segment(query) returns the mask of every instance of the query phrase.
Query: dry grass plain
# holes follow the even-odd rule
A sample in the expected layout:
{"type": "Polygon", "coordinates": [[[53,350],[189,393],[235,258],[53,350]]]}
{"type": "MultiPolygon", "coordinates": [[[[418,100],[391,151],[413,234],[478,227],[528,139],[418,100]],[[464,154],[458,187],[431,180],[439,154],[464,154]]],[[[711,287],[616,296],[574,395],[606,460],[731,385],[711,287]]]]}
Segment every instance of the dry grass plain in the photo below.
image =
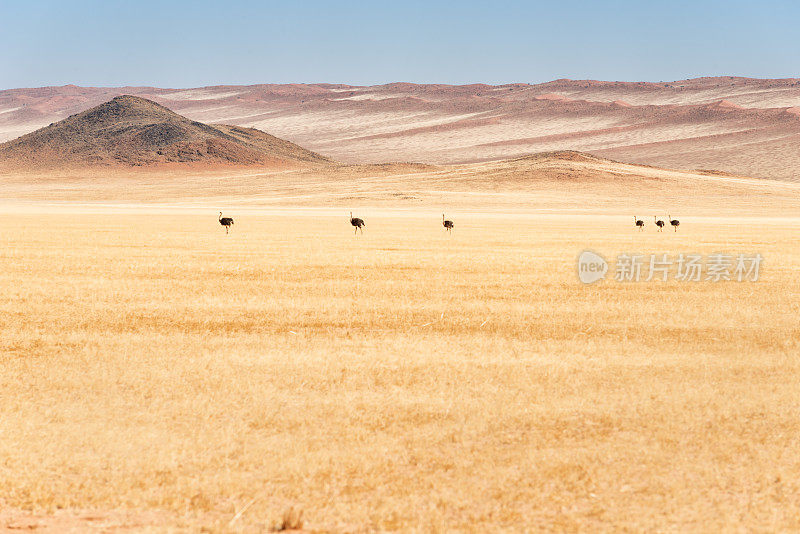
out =
{"type": "Polygon", "coordinates": [[[635,232],[629,216],[502,215],[465,211],[451,213],[457,224],[452,237],[443,233],[439,210],[363,210],[367,232],[355,238],[345,217],[318,210],[232,212],[237,224],[228,237],[216,222],[216,212],[28,208],[6,211],[0,261],[0,529],[258,532],[275,527],[289,510],[302,511],[304,529],[319,532],[423,531],[780,531],[800,529],[800,325],[800,220],[683,217],[680,233],[635,232]],[[604,282],[586,287],[576,279],[575,258],[586,247],[602,253],[760,252],[766,260],[758,283],[604,282]]]}

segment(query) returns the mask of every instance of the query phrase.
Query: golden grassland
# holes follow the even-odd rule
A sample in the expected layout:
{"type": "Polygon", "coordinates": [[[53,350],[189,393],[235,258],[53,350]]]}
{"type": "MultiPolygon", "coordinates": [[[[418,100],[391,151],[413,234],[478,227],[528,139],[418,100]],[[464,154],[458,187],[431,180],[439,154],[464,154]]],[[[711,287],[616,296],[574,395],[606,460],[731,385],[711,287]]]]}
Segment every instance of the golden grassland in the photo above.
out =
{"type": "Polygon", "coordinates": [[[210,214],[83,213],[74,212],[8,214],[0,240],[0,528],[257,531],[300,522],[282,519],[292,509],[308,531],[708,531],[800,529],[800,325],[800,222],[728,219],[683,220],[680,232],[635,231],[629,217],[497,216],[454,212],[454,235],[445,235],[438,212],[366,213],[366,233],[354,237],[346,218],[313,211],[239,215],[229,237],[210,214]],[[760,252],[766,259],[757,283],[603,282],[586,287],[576,279],[575,258],[586,247],[612,258],[619,253],[760,252]]]}

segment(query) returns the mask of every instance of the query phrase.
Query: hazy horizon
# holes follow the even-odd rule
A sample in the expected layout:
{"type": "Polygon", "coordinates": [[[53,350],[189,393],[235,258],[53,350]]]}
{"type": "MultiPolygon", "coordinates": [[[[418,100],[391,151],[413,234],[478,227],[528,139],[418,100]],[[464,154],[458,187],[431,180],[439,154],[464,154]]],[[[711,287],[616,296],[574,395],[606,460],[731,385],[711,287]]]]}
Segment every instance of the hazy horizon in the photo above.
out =
{"type": "Polygon", "coordinates": [[[758,80],[766,81],[771,80],[795,80],[800,79],[800,74],[796,76],[790,76],[779,78],[756,77],[731,75],[699,76],[693,78],[652,80],[619,80],[580,78],[559,78],[537,82],[515,81],[500,83],[473,82],[469,83],[422,82],[405,80],[396,80],[382,83],[370,84],[358,84],[343,82],[314,81],[306,82],[272,82],[268,81],[238,84],[228,83],[222,83],[206,85],[180,86],[134,85],[130,84],[122,85],[85,85],[70,83],[55,85],[8,87],[0,88],[0,91],[7,90],[44,88],[49,87],[68,87],[72,86],[86,88],[146,88],[150,87],[161,89],[188,89],[208,87],[241,86],[276,85],[342,85],[356,87],[375,87],[396,84],[429,85],[460,86],[478,85],[497,86],[522,84],[531,85],[538,85],[558,81],[617,83],[674,83],[699,79],[728,78],[758,80]]]}

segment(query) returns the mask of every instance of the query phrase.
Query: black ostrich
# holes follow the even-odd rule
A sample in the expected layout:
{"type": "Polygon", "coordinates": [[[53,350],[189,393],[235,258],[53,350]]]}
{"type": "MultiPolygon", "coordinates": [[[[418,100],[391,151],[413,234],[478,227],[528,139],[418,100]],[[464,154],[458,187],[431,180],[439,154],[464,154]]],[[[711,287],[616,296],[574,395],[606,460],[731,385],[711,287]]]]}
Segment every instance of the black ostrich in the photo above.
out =
{"type": "Polygon", "coordinates": [[[670,223],[673,227],[675,232],[677,232],[677,229],[680,224],[680,221],[676,219],[672,219],[670,214],[668,216],[670,223]]]}
{"type": "Polygon", "coordinates": [[[226,230],[226,234],[228,233],[230,226],[234,224],[234,222],[233,218],[227,217],[222,217],[222,212],[220,212],[219,217],[219,223],[223,226],[224,226],[226,230]]]}
{"type": "Polygon", "coordinates": [[[639,220],[636,216],[634,216],[635,224],[636,227],[639,228],[640,231],[643,230],[644,225],[644,221],[643,220],[639,220]]]}
{"type": "Polygon", "coordinates": [[[450,232],[454,227],[454,225],[453,221],[445,219],[445,215],[443,213],[443,225],[447,232],[450,232]]]}
{"type": "Polygon", "coordinates": [[[352,214],[352,212],[350,212],[350,224],[355,227],[354,234],[358,233],[359,229],[363,235],[363,227],[365,226],[365,222],[360,218],[354,218],[352,214]]]}
{"type": "Polygon", "coordinates": [[[664,221],[658,219],[656,218],[658,217],[654,216],[655,223],[658,228],[659,233],[660,232],[664,230],[663,229],[665,225],[664,221]]]}

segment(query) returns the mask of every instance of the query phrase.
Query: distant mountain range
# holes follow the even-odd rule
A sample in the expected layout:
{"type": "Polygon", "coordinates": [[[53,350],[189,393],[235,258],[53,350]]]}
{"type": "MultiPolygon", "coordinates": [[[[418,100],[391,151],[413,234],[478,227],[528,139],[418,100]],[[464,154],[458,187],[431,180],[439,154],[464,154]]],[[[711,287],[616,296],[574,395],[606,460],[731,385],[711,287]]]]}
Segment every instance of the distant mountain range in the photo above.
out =
{"type": "MultiPolygon", "coordinates": [[[[767,80],[730,77],[717,77],[659,83],[558,80],[542,84],[474,85],[423,85],[399,83],[376,86],[353,86],[337,84],[312,84],[220,86],[191,89],[162,89],[149,87],[87,88],[73,86],[0,90],[0,141],[10,140],[125,93],[153,100],[195,121],[258,128],[343,162],[421,161],[432,163],[456,163],[510,158],[538,152],[557,150],[578,150],[617,160],[683,169],[715,169],[743,175],[791,180],[800,180],[800,79],[767,80]]],[[[246,138],[217,126],[218,131],[245,143],[246,138]]],[[[255,157],[250,152],[240,155],[245,161],[255,157]]]]}

